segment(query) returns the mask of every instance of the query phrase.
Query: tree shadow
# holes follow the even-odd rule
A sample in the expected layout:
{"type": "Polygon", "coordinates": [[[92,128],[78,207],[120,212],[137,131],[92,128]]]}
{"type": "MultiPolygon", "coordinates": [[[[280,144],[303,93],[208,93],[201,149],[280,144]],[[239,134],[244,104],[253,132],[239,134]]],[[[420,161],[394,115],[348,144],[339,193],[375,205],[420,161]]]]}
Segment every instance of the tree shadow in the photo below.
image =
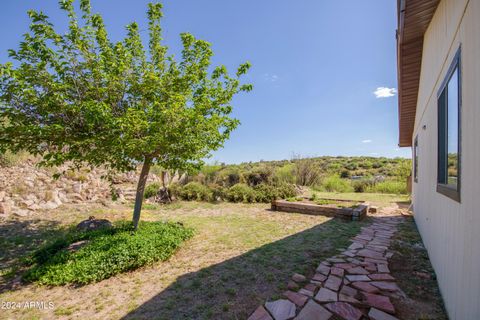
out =
{"type": "Polygon", "coordinates": [[[58,236],[64,230],[60,227],[60,222],[51,220],[33,219],[24,220],[10,219],[0,223],[0,246],[3,250],[0,250],[0,293],[17,289],[24,285],[21,280],[22,266],[22,259],[37,249],[41,245],[47,241],[58,236]]]}
{"type": "Polygon", "coordinates": [[[282,239],[262,246],[238,256],[214,265],[206,267],[198,271],[185,274],[177,278],[175,282],[152,298],[123,317],[123,319],[246,319],[257,306],[269,299],[280,297],[293,273],[298,272],[308,277],[312,276],[319,262],[338,253],[338,249],[348,247],[350,238],[357,234],[365,222],[349,222],[338,219],[331,219],[326,222],[282,239]]]}

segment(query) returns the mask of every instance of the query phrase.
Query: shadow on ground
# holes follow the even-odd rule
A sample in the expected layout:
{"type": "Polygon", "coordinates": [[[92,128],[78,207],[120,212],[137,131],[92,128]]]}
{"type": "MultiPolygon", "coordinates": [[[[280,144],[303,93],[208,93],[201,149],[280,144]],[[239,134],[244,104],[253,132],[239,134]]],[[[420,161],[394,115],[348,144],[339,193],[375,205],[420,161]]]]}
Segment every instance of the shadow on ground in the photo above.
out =
{"type": "Polygon", "coordinates": [[[0,270],[1,274],[0,279],[0,293],[7,291],[18,289],[23,285],[19,278],[20,276],[19,268],[21,267],[21,259],[36,249],[46,241],[57,236],[63,231],[59,227],[59,221],[47,221],[38,219],[20,220],[13,219],[4,221],[0,225],[0,270]]]}
{"type": "Polygon", "coordinates": [[[324,223],[304,231],[265,245],[241,255],[218,264],[212,265],[195,272],[184,274],[164,290],[126,315],[123,319],[246,319],[258,305],[269,299],[280,297],[286,286],[291,275],[296,272],[311,276],[320,261],[337,253],[337,249],[344,248],[349,245],[349,239],[357,233],[365,222],[347,222],[336,219],[331,219],[324,223]]]}

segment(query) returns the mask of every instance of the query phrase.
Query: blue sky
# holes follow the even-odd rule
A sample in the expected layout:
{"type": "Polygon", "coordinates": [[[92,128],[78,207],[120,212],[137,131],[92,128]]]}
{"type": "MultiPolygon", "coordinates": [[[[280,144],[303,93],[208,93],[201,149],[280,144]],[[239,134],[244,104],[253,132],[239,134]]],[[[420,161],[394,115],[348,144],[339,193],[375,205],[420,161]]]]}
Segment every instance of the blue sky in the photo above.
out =
{"type": "MultiPolygon", "coordinates": [[[[234,99],[234,114],[242,123],[222,149],[214,153],[212,160],[229,163],[248,161],[290,159],[293,153],[306,156],[337,155],[355,155],[400,157],[411,157],[410,148],[397,148],[398,132],[395,36],[396,22],[396,0],[375,0],[363,1],[341,0],[328,1],[310,0],[293,1],[285,0],[248,0],[236,1],[214,0],[165,0],[163,25],[165,42],[174,54],[180,52],[179,32],[189,32],[213,44],[214,64],[225,64],[233,73],[239,64],[249,60],[253,65],[245,80],[255,85],[253,92],[241,94],[234,99]]],[[[3,0],[0,15],[0,62],[7,61],[7,49],[17,47],[23,33],[27,31],[29,22],[26,12],[30,8],[43,10],[61,30],[65,28],[66,19],[58,9],[56,0],[3,0]]],[[[112,40],[120,40],[124,35],[124,25],[135,20],[146,29],[146,6],[149,1],[137,0],[92,0],[93,11],[102,13],[112,40]]]]}

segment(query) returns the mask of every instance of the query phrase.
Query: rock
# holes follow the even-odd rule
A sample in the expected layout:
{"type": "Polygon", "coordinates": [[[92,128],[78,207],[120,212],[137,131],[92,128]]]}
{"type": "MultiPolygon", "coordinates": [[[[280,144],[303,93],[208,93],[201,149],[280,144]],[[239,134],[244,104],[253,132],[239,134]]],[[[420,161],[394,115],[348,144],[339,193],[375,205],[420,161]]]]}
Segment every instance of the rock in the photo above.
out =
{"type": "Polygon", "coordinates": [[[289,281],[287,285],[287,287],[289,290],[293,290],[295,291],[299,289],[299,285],[295,282],[293,281],[289,281]]]}
{"type": "Polygon", "coordinates": [[[342,278],[337,277],[332,275],[330,275],[326,281],[325,283],[325,287],[335,291],[338,291],[342,283],[342,278]]]}
{"type": "Polygon", "coordinates": [[[368,212],[371,213],[376,213],[378,209],[378,207],[374,206],[370,206],[368,212]]]}
{"type": "Polygon", "coordinates": [[[362,293],[362,294],[365,298],[363,302],[372,307],[391,313],[395,313],[395,309],[389,298],[385,296],[374,294],[362,293]]]}
{"type": "Polygon", "coordinates": [[[324,288],[320,288],[320,289],[316,296],[315,295],[315,300],[319,301],[320,302],[334,302],[338,300],[337,295],[337,293],[328,289],[324,288]]]}
{"type": "Polygon", "coordinates": [[[78,241],[71,244],[66,248],[67,251],[74,252],[78,251],[81,247],[85,246],[88,242],[87,240],[81,240],[83,241],[78,241]]]}
{"type": "Polygon", "coordinates": [[[393,281],[396,279],[387,273],[381,273],[379,274],[372,274],[368,275],[369,278],[376,281],[393,281]]]}
{"type": "Polygon", "coordinates": [[[80,194],[82,190],[82,184],[80,183],[76,183],[72,185],[72,191],[75,193],[80,194]]]}
{"type": "Polygon", "coordinates": [[[304,282],[306,281],[306,277],[303,275],[296,273],[292,276],[292,280],[298,283],[299,282],[304,282]]]}
{"type": "Polygon", "coordinates": [[[15,209],[14,215],[21,217],[25,217],[29,216],[31,211],[23,209],[17,209],[16,211],[15,209]]]}
{"type": "Polygon", "coordinates": [[[379,292],[379,289],[373,286],[367,282],[353,282],[352,285],[354,287],[365,292],[370,293],[374,293],[379,292]]]}
{"type": "Polygon", "coordinates": [[[291,291],[287,291],[283,293],[283,295],[298,306],[301,307],[307,302],[308,298],[308,297],[299,293],[291,291]]]}
{"type": "Polygon", "coordinates": [[[39,206],[42,207],[40,208],[47,210],[52,210],[60,206],[55,202],[51,201],[49,201],[39,206]]]}
{"type": "Polygon", "coordinates": [[[365,275],[346,275],[346,278],[351,282],[365,281],[369,281],[372,280],[365,275]]]}
{"type": "Polygon", "coordinates": [[[94,216],[92,216],[88,218],[88,219],[81,222],[77,225],[76,229],[80,231],[89,231],[101,229],[106,228],[111,228],[113,224],[109,221],[105,219],[97,219],[96,220],[94,216]]]}
{"type": "Polygon", "coordinates": [[[331,318],[332,314],[327,310],[323,307],[312,300],[310,300],[295,319],[298,320],[327,320],[331,318]]]}
{"type": "Polygon", "coordinates": [[[2,190],[1,192],[0,190],[0,201],[1,203],[4,199],[6,195],[6,192],[2,190]]]}
{"type": "Polygon", "coordinates": [[[285,320],[290,319],[294,317],[296,313],[296,309],[295,304],[285,299],[281,299],[271,302],[267,302],[265,305],[266,309],[268,310],[275,320],[285,320]]]}
{"type": "Polygon", "coordinates": [[[273,319],[268,313],[263,306],[259,306],[254,312],[247,320],[273,320],[273,319]]]}
{"type": "Polygon", "coordinates": [[[344,302],[333,302],[335,303],[330,303],[326,304],[326,306],[329,310],[342,317],[343,319],[348,320],[359,320],[362,316],[362,312],[348,303],[344,302]]]}
{"type": "Polygon", "coordinates": [[[0,202],[0,214],[2,215],[6,215],[6,216],[10,215],[11,211],[11,208],[9,204],[5,202],[0,202]]]}
{"type": "Polygon", "coordinates": [[[328,278],[324,275],[319,273],[316,273],[312,278],[313,282],[314,281],[322,282],[326,280],[328,278]]]}

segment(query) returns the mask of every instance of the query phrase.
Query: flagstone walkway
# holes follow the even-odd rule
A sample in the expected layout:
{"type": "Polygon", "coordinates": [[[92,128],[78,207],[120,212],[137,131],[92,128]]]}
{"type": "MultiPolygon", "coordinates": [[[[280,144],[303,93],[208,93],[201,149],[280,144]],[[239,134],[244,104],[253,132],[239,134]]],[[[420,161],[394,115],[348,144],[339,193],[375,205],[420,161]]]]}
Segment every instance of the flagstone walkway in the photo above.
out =
{"type": "Polygon", "coordinates": [[[371,224],[362,228],[361,232],[354,238],[347,250],[320,263],[315,274],[308,282],[305,276],[295,273],[288,285],[288,291],[284,292],[285,299],[267,302],[255,310],[248,320],[285,320],[289,319],[308,320],[322,320],[335,319],[358,320],[362,319],[385,320],[395,320],[395,309],[390,299],[392,297],[405,297],[404,293],[397,285],[388,268],[388,260],[393,254],[389,249],[391,238],[397,230],[397,225],[401,222],[402,216],[389,216],[385,217],[374,217],[371,224]]]}

